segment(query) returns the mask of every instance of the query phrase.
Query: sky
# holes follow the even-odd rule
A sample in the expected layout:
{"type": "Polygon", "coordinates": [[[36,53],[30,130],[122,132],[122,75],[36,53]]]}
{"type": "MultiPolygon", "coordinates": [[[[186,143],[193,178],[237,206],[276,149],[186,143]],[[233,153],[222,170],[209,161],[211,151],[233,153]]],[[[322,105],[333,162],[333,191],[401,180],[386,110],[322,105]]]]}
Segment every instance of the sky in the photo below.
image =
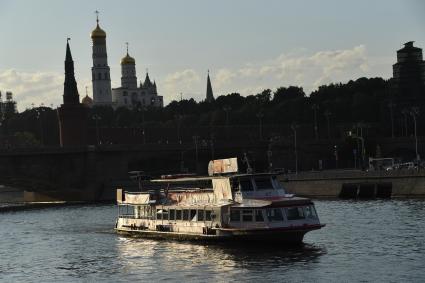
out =
{"type": "Polygon", "coordinates": [[[342,82],[361,77],[382,77],[388,80],[392,75],[392,65],[396,60],[396,52],[406,41],[415,41],[416,46],[425,48],[425,0],[359,0],[355,1],[331,0],[312,1],[260,0],[184,0],[126,1],[0,0],[0,92],[12,91],[20,112],[34,105],[58,106],[62,103],[66,38],[71,37],[70,44],[75,66],[75,74],[81,99],[85,94],[87,85],[88,95],[92,96],[91,73],[92,61],[90,32],[95,28],[96,22],[95,10],[99,11],[100,25],[107,34],[108,63],[111,69],[112,87],[119,87],[121,74],[120,60],[125,54],[125,42],[129,42],[129,54],[135,58],[138,79],[143,81],[148,69],[150,78],[156,81],[159,94],[164,96],[165,105],[173,100],[194,98],[198,101],[205,99],[207,70],[209,70],[215,96],[236,92],[246,95],[255,94],[267,88],[274,90],[278,87],[294,85],[303,87],[307,94],[324,84],[342,82]]]}

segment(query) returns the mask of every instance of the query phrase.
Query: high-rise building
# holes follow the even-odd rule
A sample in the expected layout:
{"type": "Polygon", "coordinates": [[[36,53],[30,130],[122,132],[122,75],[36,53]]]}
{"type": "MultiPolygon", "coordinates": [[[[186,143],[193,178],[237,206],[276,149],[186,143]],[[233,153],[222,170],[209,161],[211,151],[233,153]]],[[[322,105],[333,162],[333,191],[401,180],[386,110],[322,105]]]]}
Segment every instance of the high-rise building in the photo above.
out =
{"type": "Polygon", "coordinates": [[[206,98],[206,102],[210,102],[214,101],[214,97],[212,88],[209,74],[209,72],[208,70],[207,81],[206,98]]]}
{"type": "Polygon", "coordinates": [[[111,85],[110,70],[107,59],[106,39],[106,35],[105,31],[100,28],[98,16],[96,17],[97,24],[95,29],[91,33],[91,37],[93,45],[92,48],[92,55],[93,61],[92,74],[93,96],[93,101],[94,105],[111,105],[112,101],[111,85]]]}
{"type": "Polygon", "coordinates": [[[413,46],[413,41],[405,43],[403,48],[397,51],[397,63],[393,65],[393,87],[396,95],[406,98],[411,98],[425,96],[425,61],[423,60],[422,49],[417,47],[413,46]]]}

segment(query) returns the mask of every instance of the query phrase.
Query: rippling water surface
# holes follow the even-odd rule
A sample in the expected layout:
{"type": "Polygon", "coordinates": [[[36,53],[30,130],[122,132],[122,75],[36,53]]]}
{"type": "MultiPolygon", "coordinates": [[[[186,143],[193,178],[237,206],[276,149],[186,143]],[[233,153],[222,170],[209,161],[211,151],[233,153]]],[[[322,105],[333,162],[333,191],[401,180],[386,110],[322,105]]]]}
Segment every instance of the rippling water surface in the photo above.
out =
{"type": "Polygon", "coordinates": [[[254,246],[204,245],[185,242],[161,241],[127,238],[114,234],[113,229],[117,210],[114,205],[98,206],[78,206],[44,209],[0,214],[0,280],[8,282],[68,282],[105,281],[114,282],[138,280],[151,281],[167,280],[184,281],[262,281],[279,282],[326,281],[339,282],[343,281],[384,282],[425,282],[424,266],[425,262],[425,201],[417,200],[367,201],[357,202],[316,200],[316,207],[322,222],[328,224],[324,229],[307,233],[302,247],[292,248],[258,244],[254,246]]]}

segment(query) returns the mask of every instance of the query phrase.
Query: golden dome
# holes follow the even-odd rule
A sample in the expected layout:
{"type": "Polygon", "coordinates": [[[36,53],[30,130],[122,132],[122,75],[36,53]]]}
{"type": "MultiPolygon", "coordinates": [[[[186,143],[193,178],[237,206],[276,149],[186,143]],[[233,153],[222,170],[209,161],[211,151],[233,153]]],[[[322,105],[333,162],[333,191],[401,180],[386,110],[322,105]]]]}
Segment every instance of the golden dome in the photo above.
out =
{"type": "Polygon", "coordinates": [[[102,30],[99,26],[99,25],[98,23],[96,27],[91,33],[91,37],[92,39],[97,38],[106,38],[106,34],[104,30],[102,30]]]}
{"type": "Polygon", "coordinates": [[[128,52],[127,55],[121,59],[121,65],[130,64],[135,64],[135,59],[130,56],[129,56],[128,52]]]}
{"type": "Polygon", "coordinates": [[[90,98],[87,94],[82,100],[82,104],[84,104],[90,106],[93,102],[92,98],[90,98]]]}

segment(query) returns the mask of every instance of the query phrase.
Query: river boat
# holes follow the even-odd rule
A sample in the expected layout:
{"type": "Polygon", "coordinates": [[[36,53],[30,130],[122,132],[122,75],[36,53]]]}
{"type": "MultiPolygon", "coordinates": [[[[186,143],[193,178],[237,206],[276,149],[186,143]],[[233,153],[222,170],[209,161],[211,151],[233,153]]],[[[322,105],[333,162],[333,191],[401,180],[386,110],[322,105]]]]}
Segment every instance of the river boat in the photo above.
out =
{"type": "Polygon", "coordinates": [[[201,177],[182,175],[166,175],[159,179],[151,180],[137,192],[129,192],[117,188],[118,216],[115,229],[120,234],[153,238],[211,241],[276,241],[284,243],[301,243],[305,234],[310,231],[320,229],[326,225],[320,223],[314,204],[310,199],[296,196],[287,193],[274,173],[237,173],[237,158],[210,161],[209,167],[209,176],[201,177]]]}

